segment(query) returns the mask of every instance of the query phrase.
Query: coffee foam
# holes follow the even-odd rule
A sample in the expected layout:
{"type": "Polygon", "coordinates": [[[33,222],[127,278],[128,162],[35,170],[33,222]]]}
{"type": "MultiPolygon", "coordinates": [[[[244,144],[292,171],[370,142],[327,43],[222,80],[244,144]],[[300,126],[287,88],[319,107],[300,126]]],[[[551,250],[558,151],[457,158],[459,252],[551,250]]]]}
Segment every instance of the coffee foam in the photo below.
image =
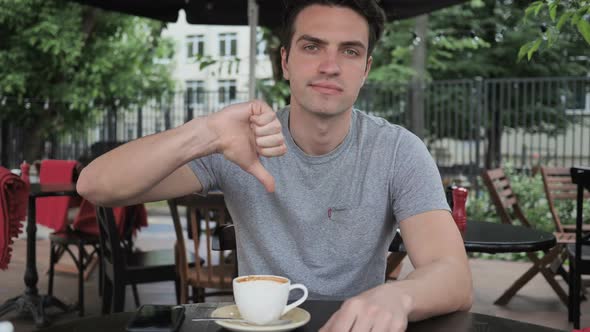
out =
{"type": "Polygon", "coordinates": [[[246,276],[236,280],[237,283],[251,282],[256,281],[270,281],[283,284],[288,282],[288,280],[284,278],[273,276],[246,276]]]}

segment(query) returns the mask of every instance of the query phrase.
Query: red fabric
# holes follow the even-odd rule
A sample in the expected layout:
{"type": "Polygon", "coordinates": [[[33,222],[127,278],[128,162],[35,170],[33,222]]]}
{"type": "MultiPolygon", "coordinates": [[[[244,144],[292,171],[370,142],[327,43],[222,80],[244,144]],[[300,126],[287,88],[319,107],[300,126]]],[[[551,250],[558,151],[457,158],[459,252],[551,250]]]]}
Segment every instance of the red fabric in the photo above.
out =
{"type": "MultiPolygon", "coordinates": [[[[90,234],[99,235],[99,231],[97,223],[95,207],[92,203],[84,199],[83,199],[78,213],[73,222],[73,228],[82,232],[90,234]]],[[[115,222],[121,238],[124,235],[126,222],[126,209],[132,206],[128,207],[118,207],[113,209],[113,213],[115,218],[115,222]]],[[[138,217],[131,221],[134,223],[131,227],[133,228],[133,233],[141,227],[147,227],[147,212],[144,205],[142,204],[138,206],[138,217]]]]}
{"type": "Polygon", "coordinates": [[[17,237],[22,231],[22,223],[25,219],[27,211],[28,195],[28,187],[25,182],[6,168],[0,167],[0,269],[6,269],[10,261],[12,248],[10,247],[13,243],[12,238],[17,237]]]}
{"type": "Polygon", "coordinates": [[[588,328],[583,328],[579,330],[574,329],[572,332],[590,332],[590,327],[586,327],[588,328]]]}
{"type": "MultiPolygon", "coordinates": [[[[68,224],[67,215],[69,208],[77,205],[76,200],[71,197],[43,197],[36,200],[36,223],[46,226],[56,231],[64,231],[68,224]]],[[[39,179],[40,184],[65,183],[72,183],[75,169],[78,164],[78,161],[68,160],[42,160],[41,165],[39,179]]]]}

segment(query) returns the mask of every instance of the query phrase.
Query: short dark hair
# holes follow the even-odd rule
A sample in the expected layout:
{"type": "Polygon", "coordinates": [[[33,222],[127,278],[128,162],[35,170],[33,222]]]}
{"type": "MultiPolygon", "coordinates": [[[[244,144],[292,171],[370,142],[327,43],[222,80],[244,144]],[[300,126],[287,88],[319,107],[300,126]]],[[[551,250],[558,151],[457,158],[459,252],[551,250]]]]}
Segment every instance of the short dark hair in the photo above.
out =
{"type": "Polygon", "coordinates": [[[375,0],[287,0],[286,8],[284,13],[283,28],[281,35],[282,43],[285,48],[288,56],[290,49],[291,43],[294,33],[294,27],[295,21],[299,13],[308,6],[315,5],[333,6],[350,8],[367,20],[369,28],[368,56],[371,55],[376,43],[380,38],[383,31],[386,16],[381,7],[377,4],[375,0]]]}

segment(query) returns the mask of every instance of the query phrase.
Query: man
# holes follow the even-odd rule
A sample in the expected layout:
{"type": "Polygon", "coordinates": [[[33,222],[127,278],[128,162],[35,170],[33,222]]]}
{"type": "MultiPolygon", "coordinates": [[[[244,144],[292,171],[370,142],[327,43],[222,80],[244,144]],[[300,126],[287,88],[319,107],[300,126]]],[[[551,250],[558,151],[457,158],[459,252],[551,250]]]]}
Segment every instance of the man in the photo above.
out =
{"type": "Polygon", "coordinates": [[[285,40],[281,52],[284,77],[289,80],[292,93],[290,107],[275,114],[266,104],[257,101],[233,105],[209,116],[192,120],[180,127],[131,142],[100,157],[83,170],[78,183],[78,191],[91,201],[104,205],[123,205],[169,198],[216,188],[222,189],[236,228],[240,274],[278,274],[307,285],[312,299],[347,299],[342,306],[323,327],[323,331],[403,331],[408,321],[459,310],[468,310],[471,305],[471,276],[461,238],[448,210],[438,170],[423,143],[407,130],[351,108],[371,67],[371,51],[381,32],[384,14],[373,0],[299,0],[287,11],[285,40]],[[383,284],[387,250],[398,225],[414,269],[404,280],[383,284]]]}

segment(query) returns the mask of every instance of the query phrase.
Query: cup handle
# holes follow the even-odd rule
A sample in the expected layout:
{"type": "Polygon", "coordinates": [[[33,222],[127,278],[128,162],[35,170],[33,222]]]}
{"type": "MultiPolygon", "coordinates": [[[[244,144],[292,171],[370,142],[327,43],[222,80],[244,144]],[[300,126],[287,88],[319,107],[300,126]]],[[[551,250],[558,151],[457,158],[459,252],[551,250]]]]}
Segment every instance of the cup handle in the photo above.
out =
{"type": "Polygon", "coordinates": [[[287,306],[286,306],[281,315],[281,316],[303,303],[307,298],[308,296],[308,291],[305,285],[301,284],[292,284],[289,289],[289,294],[292,290],[297,289],[301,289],[304,293],[302,297],[293,303],[287,306]]]}

